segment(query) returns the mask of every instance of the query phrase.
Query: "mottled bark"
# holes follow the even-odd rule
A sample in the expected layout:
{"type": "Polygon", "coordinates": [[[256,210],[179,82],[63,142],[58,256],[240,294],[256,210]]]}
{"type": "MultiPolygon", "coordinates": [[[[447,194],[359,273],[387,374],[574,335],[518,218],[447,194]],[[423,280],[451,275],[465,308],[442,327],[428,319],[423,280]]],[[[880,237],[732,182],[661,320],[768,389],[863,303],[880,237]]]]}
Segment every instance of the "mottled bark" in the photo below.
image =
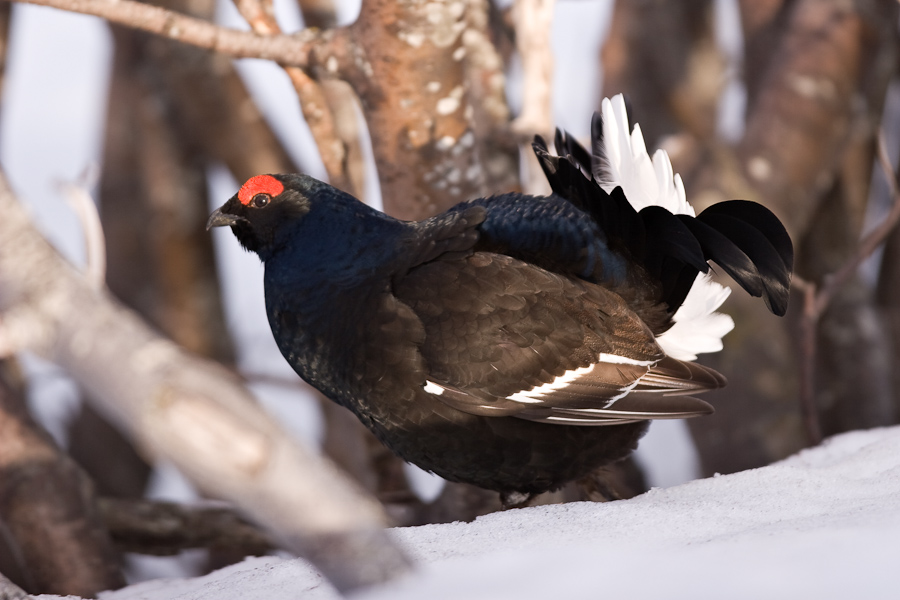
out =
{"type": "MultiPolygon", "coordinates": [[[[491,14],[492,6],[488,0],[468,0],[468,8],[465,14],[466,27],[461,36],[465,54],[463,61],[466,91],[472,111],[471,122],[472,131],[476,134],[476,152],[484,172],[484,195],[520,190],[519,163],[519,147],[510,127],[510,110],[506,101],[506,87],[505,70],[507,66],[497,46],[497,37],[492,30],[491,14]]],[[[533,155],[529,147],[528,154],[533,155]]]]}
{"type": "MultiPolygon", "coordinates": [[[[808,230],[817,206],[832,185],[853,125],[854,109],[852,102],[857,92],[865,92],[864,83],[884,67],[877,54],[895,42],[884,26],[896,11],[896,3],[885,0],[862,1],[856,4],[804,0],[798,2],[791,13],[788,26],[764,79],[762,88],[747,121],[746,134],[737,147],[737,160],[751,193],[779,213],[791,233],[796,237],[808,230]],[[881,10],[879,14],[869,14],[864,8],[881,10]]],[[[881,93],[874,89],[864,99],[872,106],[881,105],[885,85],[880,85],[881,93]]]]}
{"type": "MultiPolygon", "coordinates": [[[[437,213],[462,200],[483,195],[491,188],[490,173],[482,164],[479,136],[491,132],[476,132],[473,127],[474,107],[466,79],[465,57],[468,51],[463,40],[484,33],[465,14],[471,10],[487,11],[482,3],[431,3],[416,1],[366,0],[350,34],[356,45],[354,69],[341,72],[359,95],[372,138],[386,212],[403,219],[420,219],[437,213]]],[[[341,64],[336,58],[331,65],[336,72],[341,64]]],[[[327,76],[329,65],[326,60],[321,76],[327,76]]]]}

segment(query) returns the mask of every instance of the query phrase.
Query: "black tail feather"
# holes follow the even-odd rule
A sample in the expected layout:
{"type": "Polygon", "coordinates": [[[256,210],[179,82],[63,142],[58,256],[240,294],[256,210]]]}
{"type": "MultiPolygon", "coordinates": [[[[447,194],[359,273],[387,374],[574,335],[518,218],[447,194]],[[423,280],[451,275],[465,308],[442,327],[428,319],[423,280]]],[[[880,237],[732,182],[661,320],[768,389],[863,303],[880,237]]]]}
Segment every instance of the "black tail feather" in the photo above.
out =
{"type": "MultiPolygon", "coordinates": [[[[582,210],[589,211],[589,204],[588,199],[595,193],[592,189],[595,185],[571,158],[551,155],[544,139],[540,136],[536,135],[532,146],[540,164],[554,193],[564,198],[582,210]]],[[[561,143],[559,140],[561,136],[557,131],[557,143],[561,143]]]]}
{"type": "Polygon", "coordinates": [[[553,191],[590,215],[607,236],[610,248],[636,261],[661,284],[662,298],[672,313],[682,304],[698,272],[708,272],[708,260],[713,260],[752,296],[762,296],[771,311],[780,316],[786,311],[793,260],[793,248],[789,236],[777,217],[762,205],[744,200],[733,200],[719,203],[708,208],[695,218],[688,215],[674,215],[660,207],[648,207],[637,213],[619,187],[608,193],[597,183],[608,178],[609,165],[603,144],[601,115],[595,113],[592,123],[592,150],[590,154],[571,136],[557,129],[555,143],[558,156],[551,155],[545,141],[539,136],[535,137],[533,148],[553,191]]]}
{"type": "Polygon", "coordinates": [[[714,261],[727,273],[746,291],[752,296],[761,297],[765,291],[756,266],[750,258],[728,238],[702,221],[687,215],[678,216],[692,232],[702,247],[705,256],[714,261]]]}
{"type": "Polygon", "coordinates": [[[707,208],[702,214],[727,214],[751,225],[762,233],[779,254],[783,264],[789,272],[792,268],[793,262],[793,245],[782,223],[769,209],[758,203],[745,200],[731,200],[718,203],[707,208]]]}
{"type": "Polygon", "coordinates": [[[575,166],[579,168],[586,177],[590,178],[592,170],[591,156],[585,148],[572,136],[556,128],[554,144],[555,144],[557,155],[567,160],[575,166]]]}
{"type": "Polygon", "coordinates": [[[611,179],[611,172],[609,166],[609,161],[607,156],[603,138],[603,120],[600,112],[594,112],[591,125],[591,173],[596,181],[607,181],[611,179]]]}
{"type": "Polygon", "coordinates": [[[643,265],[652,276],[662,283],[663,298],[668,305],[670,311],[674,312],[683,302],[698,272],[707,272],[709,267],[701,246],[689,228],[673,214],[661,207],[651,206],[641,210],[639,214],[646,228],[646,242],[644,248],[643,265]]]}
{"type": "MultiPolygon", "coordinates": [[[[791,265],[784,262],[785,258],[765,234],[753,224],[743,220],[739,217],[729,214],[727,210],[718,210],[708,214],[708,209],[696,218],[708,225],[726,237],[748,256],[759,272],[759,280],[764,289],[763,297],[770,310],[776,315],[783,316],[786,311],[790,287],[791,265]]],[[[792,248],[790,254],[792,262],[792,248]]]]}

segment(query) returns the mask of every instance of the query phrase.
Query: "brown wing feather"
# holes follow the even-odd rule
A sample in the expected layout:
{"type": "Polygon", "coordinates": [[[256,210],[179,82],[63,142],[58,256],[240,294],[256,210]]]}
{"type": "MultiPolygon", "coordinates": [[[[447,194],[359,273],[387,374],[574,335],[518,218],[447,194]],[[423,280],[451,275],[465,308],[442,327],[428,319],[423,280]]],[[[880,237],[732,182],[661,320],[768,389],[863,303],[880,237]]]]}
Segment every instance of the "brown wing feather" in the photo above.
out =
{"type": "Polygon", "coordinates": [[[426,365],[425,389],[446,403],[462,411],[485,416],[513,416],[546,422],[590,425],[622,423],[651,418],[675,418],[709,413],[712,407],[696,399],[673,399],[668,396],[717,387],[724,381],[711,370],[665,357],[650,331],[618,295],[596,285],[563,277],[506,256],[479,252],[463,259],[440,260],[415,268],[395,286],[395,295],[419,316],[426,334],[420,349],[426,365]]]}

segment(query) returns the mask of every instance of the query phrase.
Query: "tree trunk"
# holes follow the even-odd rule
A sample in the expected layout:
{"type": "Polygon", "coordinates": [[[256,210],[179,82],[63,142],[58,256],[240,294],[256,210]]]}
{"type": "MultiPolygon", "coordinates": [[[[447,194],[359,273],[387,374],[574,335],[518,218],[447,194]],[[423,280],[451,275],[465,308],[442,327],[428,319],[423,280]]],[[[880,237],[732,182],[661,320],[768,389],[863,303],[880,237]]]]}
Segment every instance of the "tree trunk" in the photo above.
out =
{"type": "MultiPolygon", "coordinates": [[[[796,0],[786,16],[780,8],[767,12],[770,24],[755,22],[756,31],[778,31],[780,18],[788,20],[765,69],[750,67],[759,86],[748,113],[746,134],[731,154],[724,150],[687,186],[701,206],[730,197],[744,197],[764,203],[781,217],[795,242],[797,274],[816,282],[837,269],[855,251],[865,209],[876,132],[887,85],[895,64],[897,3],[884,0],[833,3],[816,0],[796,0]]],[[[707,360],[711,366],[729,374],[730,384],[724,391],[709,396],[720,408],[716,417],[690,422],[706,472],[729,472],[767,464],[796,450],[805,440],[797,407],[797,361],[791,350],[798,321],[800,299],[793,297],[787,318],[779,323],[763,311],[751,308],[738,291],[728,303],[738,327],[725,339],[726,351],[707,360]]],[[[828,434],[886,421],[889,386],[885,355],[887,349],[871,299],[858,285],[844,287],[820,323],[817,395],[828,434]]],[[[748,58],[763,55],[748,51],[748,58]]]]}

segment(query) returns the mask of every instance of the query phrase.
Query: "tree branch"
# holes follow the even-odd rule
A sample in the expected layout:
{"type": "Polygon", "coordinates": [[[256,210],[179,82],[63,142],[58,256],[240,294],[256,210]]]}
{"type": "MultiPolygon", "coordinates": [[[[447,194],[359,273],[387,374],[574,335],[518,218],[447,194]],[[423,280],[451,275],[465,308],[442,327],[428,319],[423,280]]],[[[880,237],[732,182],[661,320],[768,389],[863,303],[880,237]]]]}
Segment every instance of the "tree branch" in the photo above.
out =
{"type": "Polygon", "coordinates": [[[99,166],[95,164],[88,167],[76,182],[62,181],[58,183],[58,189],[78,217],[85,240],[86,264],[84,272],[87,280],[94,289],[102,289],[106,280],[106,247],[104,233],[96,204],[89,191],[95,184],[98,178],[99,166]]]}
{"type": "Polygon", "coordinates": [[[325,32],[308,30],[292,35],[263,35],[223,27],[170,10],[130,0],[15,0],[25,3],[46,6],[101,17],[111,22],[142,30],[198,47],[222,53],[237,58],[252,58],[269,59],[286,65],[309,68],[311,59],[311,51],[326,38],[325,32]]]}
{"type": "MultiPolygon", "coordinates": [[[[321,86],[308,75],[305,70],[296,66],[282,65],[296,91],[304,118],[314,138],[331,184],[338,188],[358,196],[362,190],[355,189],[346,171],[346,147],[337,134],[334,116],[321,86]]],[[[235,5],[256,33],[260,35],[271,36],[280,35],[282,31],[275,17],[271,0],[236,0],[235,5]]]]}
{"type": "Polygon", "coordinates": [[[96,406],[132,435],[148,454],[168,459],[208,494],[233,502],[281,541],[287,548],[312,561],[339,590],[351,590],[389,579],[408,570],[408,561],[382,529],[386,520],[379,506],[338,473],[334,467],[294,442],[258,405],[227,370],[217,364],[190,355],[169,341],[161,338],[132,313],[119,305],[107,293],[91,290],[83,280],[36,231],[4,180],[0,180],[0,289],[0,311],[19,305],[30,305],[41,314],[48,331],[44,343],[31,349],[62,366],[86,391],[96,406]]]}
{"type": "Polygon", "coordinates": [[[214,548],[218,550],[232,550],[243,556],[261,556],[276,547],[270,538],[261,531],[243,519],[232,509],[224,507],[186,506],[168,502],[103,498],[99,502],[101,516],[116,546],[122,551],[161,556],[173,555],[190,548],[214,548]]]}
{"type": "Polygon", "coordinates": [[[891,164],[886,145],[884,131],[880,129],[877,140],[877,154],[880,166],[889,185],[891,197],[893,201],[890,211],[883,221],[879,224],[862,239],[857,250],[836,273],[826,278],[816,298],[815,312],[820,315],[827,307],[838,288],[845,284],[862,262],[874,253],[900,221],[900,188],[897,181],[897,174],[891,164]]]}
{"type": "Polygon", "coordinates": [[[862,239],[856,252],[833,274],[826,277],[823,285],[819,288],[811,282],[794,275],[793,283],[803,294],[804,298],[800,337],[800,355],[801,381],[800,392],[801,410],[808,437],[811,444],[815,445],[822,441],[821,428],[819,424],[815,399],[814,371],[816,351],[816,332],[819,321],[837,292],[851,277],[862,262],[870,256],[887,238],[900,221],[900,186],[898,186],[898,175],[891,163],[886,147],[884,131],[880,130],[878,136],[878,157],[881,168],[888,181],[893,202],[890,210],[885,219],[862,239]]]}

